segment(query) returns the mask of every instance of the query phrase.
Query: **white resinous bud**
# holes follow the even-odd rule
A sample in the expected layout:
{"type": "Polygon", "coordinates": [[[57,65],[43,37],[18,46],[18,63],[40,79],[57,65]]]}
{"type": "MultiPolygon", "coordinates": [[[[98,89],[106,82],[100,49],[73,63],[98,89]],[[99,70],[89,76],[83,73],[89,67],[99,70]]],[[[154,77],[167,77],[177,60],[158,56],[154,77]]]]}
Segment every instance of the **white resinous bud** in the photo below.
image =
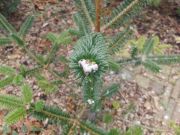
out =
{"type": "Polygon", "coordinates": [[[85,74],[88,75],[90,74],[88,73],[96,72],[98,69],[98,65],[96,63],[89,60],[88,60],[83,59],[79,61],[78,64],[82,67],[85,74]]]}

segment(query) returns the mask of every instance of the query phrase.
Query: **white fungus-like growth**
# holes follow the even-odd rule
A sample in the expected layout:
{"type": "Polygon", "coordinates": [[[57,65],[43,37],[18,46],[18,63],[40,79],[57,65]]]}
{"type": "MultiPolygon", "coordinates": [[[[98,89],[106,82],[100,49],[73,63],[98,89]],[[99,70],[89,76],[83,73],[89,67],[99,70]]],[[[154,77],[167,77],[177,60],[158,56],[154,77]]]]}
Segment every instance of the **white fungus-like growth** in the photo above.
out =
{"type": "Polygon", "coordinates": [[[87,100],[88,104],[90,104],[91,105],[95,103],[94,100],[90,99],[87,100]]]}
{"type": "Polygon", "coordinates": [[[85,74],[88,75],[89,73],[96,72],[98,69],[98,65],[94,62],[90,62],[92,61],[88,60],[83,59],[79,61],[78,64],[82,67],[85,74]]]}

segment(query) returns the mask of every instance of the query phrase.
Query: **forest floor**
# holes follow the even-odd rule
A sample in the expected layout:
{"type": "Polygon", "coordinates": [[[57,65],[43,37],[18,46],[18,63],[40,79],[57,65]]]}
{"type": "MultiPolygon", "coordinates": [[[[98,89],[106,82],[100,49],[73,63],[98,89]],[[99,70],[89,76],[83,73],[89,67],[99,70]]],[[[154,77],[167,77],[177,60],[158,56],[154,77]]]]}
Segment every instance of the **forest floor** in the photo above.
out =
{"type": "MultiPolygon", "coordinates": [[[[121,89],[119,93],[112,98],[104,103],[104,111],[113,114],[113,121],[109,125],[100,122],[99,125],[107,130],[111,128],[118,128],[125,130],[134,125],[140,125],[143,127],[145,135],[175,135],[175,124],[180,130],[180,103],[180,70],[179,65],[174,65],[169,67],[165,66],[160,74],[153,74],[148,72],[141,67],[136,68],[130,67],[124,69],[117,73],[115,72],[108,72],[104,78],[106,85],[113,82],[120,83],[121,85],[121,89]],[[118,108],[114,109],[112,104],[118,104],[118,108]]],[[[33,3],[28,0],[23,0],[17,12],[12,15],[8,20],[18,29],[27,16],[33,13],[36,13],[36,18],[32,28],[26,38],[26,41],[31,49],[39,53],[43,54],[47,52],[52,44],[43,38],[48,32],[59,33],[70,27],[75,27],[72,18],[76,10],[73,4],[73,0],[65,0],[58,2],[54,0],[49,0],[44,3],[39,0],[33,0],[33,3]]],[[[133,24],[136,29],[136,36],[138,37],[142,35],[158,35],[163,43],[171,44],[173,48],[167,50],[167,54],[172,53],[180,54],[180,26],[179,28],[180,18],[172,12],[165,13],[160,9],[155,9],[149,8],[144,10],[141,16],[136,19],[133,24]]],[[[31,77],[27,77],[27,82],[32,86],[34,94],[34,100],[42,99],[46,101],[47,104],[52,105],[56,105],[62,108],[66,111],[74,115],[78,112],[78,108],[82,102],[81,95],[81,91],[79,87],[75,85],[73,75],[68,75],[67,79],[68,85],[72,87],[70,88],[62,84],[59,88],[59,90],[51,94],[47,94],[37,86],[35,78],[31,77]]],[[[36,64],[20,49],[13,45],[0,48],[0,64],[11,66],[18,70],[21,64],[31,68],[36,64]]],[[[32,134],[47,135],[59,135],[61,129],[53,125],[49,125],[45,122],[39,122],[31,117],[26,118],[26,119],[11,127],[11,129],[17,131],[19,135],[24,135],[22,128],[22,123],[26,126],[29,131],[28,135],[32,134]],[[36,128],[37,132],[33,132],[32,125],[36,128]]],[[[18,87],[14,86],[9,86],[0,91],[0,93],[13,94],[20,95],[20,91],[18,87]]],[[[68,57],[72,50],[73,44],[61,48],[57,55],[68,57]]],[[[3,127],[3,117],[6,112],[0,110],[0,134],[2,134],[3,127]]],[[[63,71],[65,65],[57,62],[56,65],[50,65],[59,71],[63,71]]],[[[53,78],[44,70],[44,76],[49,79],[53,78]]],[[[111,29],[106,32],[113,34],[117,31],[111,29]]],[[[92,120],[94,116],[87,116],[92,120]]],[[[89,115],[88,112],[84,115],[89,115]]]]}

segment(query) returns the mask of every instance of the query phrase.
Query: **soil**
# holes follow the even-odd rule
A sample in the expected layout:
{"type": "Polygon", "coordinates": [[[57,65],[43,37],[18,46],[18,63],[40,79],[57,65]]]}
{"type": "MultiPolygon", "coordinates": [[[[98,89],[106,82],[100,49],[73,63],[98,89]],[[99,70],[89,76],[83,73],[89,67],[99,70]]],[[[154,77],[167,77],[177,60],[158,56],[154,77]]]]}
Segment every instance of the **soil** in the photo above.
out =
{"type": "MultiPolygon", "coordinates": [[[[145,135],[154,135],[160,133],[167,135],[173,135],[174,133],[172,128],[165,124],[163,120],[156,119],[155,115],[156,113],[156,108],[152,101],[154,93],[148,92],[143,88],[139,87],[137,83],[132,80],[123,81],[118,73],[111,72],[106,75],[104,79],[107,85],[111,82],[117,82],[122,84],[122,90],[117,95],[108,100],[104,104],[104,112],[110,112],[113,116],[113,123],[106,125],[100,121],[99,125],[107,130],[111,128],[111,127],[125,130],[134,125],[142,125],[145,135]],[[118,101],[121,106],[117,109],[113,109],[113,101],[118,101]]],[[[29,46],[29,48],[41,54],[45,54],[51,47],[51,43],[43,38],[49,32],[59,33],[70,27],[75,27],[72,18],[76,10],[72,0],[60,0],[58,3],[54,0],[49,0],[45,2],[42,0],[33,0],[33,3],[28,0],[23,0],[17,12],[11,15],[8,19],[18,30],[27,16],[33,13],[36,17],[35,21],[29,33],[25,39],[29,46]]],[[[137,37],[141,35],[158,35],[163,43],[171,44],[173,49],[172,53],[180,54],[180,42],[177,40],[180,35],[180,26],[179,28],[180,18],[172,9],[170,14],[164,13],[158,8],[148,8],[143,11],[142,15],[133,21],[133,25],[137,28],[137,37]]],[[[82,94],[80,88],[74,84],[74,78],[71,74],[65,78],[68,82],[67,85],[72,86],[67,88],[63,83],[56,92],[51,94],[45,94],[36,84],[35,78],[31,77],[27,77],[27,82],[32,86],[34,93],[34,100],[43,99],[48,105],[56,105],[75,116],[82,102],[82,94]]],[[[11,66],[18,70],[19,70],[20,65],[25,65],[32,69],[35,64],[22,50],[12,44],[6,47],[0,47],[0,64],[11,66]]],[[[60,128],[46,123],[47,122],[39,122],[31,117],[29,117],[10,128],[14,130],[20,135],[25,135],[21,130],[22,124],[27,126],[30,131],[32,125],[36,126],[39,131],[33,133],[29,131],[28,135],[34,134],[43,135],[49,135],[60,134],[61,130],[60,128]]],[[[13,86],[9,86],[0,91],[0,93],[3,93],[20,95],[20,91],[18,87],[13,86]]],[[[73,44],[66,47],[62,47],[58,53],[58,56],[64,56],[68,57],[71,52],[73,44]]],[[[56,70],[61,71],[66,68],[64,64],[56,63],[56,65],[50,65],[56,68],[56,70]]],[[[0,135],[3,123],[2,118],[6,112],[0,110],[0,135]]],[[[53,77],[45,72],[44,74],[50,81],[53,77]]],[[[1,36],[4,31],[1,31],[1,36]]],[[[176,123],[180,122],[178,119],[176,123]]]]}

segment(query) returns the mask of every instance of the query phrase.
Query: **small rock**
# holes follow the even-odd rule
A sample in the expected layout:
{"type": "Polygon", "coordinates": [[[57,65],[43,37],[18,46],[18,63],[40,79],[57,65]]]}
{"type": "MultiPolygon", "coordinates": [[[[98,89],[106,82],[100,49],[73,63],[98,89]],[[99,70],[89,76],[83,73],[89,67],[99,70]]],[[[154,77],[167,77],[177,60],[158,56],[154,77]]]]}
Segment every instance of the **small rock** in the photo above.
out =
{"type": "Polygon", "coordinates": [[[175,99],[177,99],[180,95],[180,79],[178,80],[177,81],[174,88],[171,96],[175,99]]]}
{"type": "Polygon", "coordinates": [[[156,81],[152,80],[150,84],[150,88],[151,87],[153,91],[156,91],[154,92],[158,95],[160,95],[164,93],[164,89],[165,87],[163,83],[156,81]]]}
{"type": "Polygon", "coordinates": [[[173,116],[173,112],[176,106],[176,101],[172,99],[170,99],[169,103],[166,109],[167,109],[165,113],[165,115],[167,115],[171,118],[173,116]]]}
{"type": "Polygon", "coordinates": [[[144,77],[141,75],[137,75],[135,78],[137,83],[138,83],[139,86],[146,89],[149,88],[150,84],[150,79],[146,77],[144,77]]]}
{"type": "Polygon", "coordinates": [[[175,122],[179,122],[180,120],[180,103],[177,103],[175,110],[173,113],[172,118],[175,122]]]}
{"type": "Polygon", "coordinates": [[[123,80],[128,80],[128,81],[132,80],[132,76],[131,73],[125,70],[121,72],[120,75],[123,80]]]}
{"type": "Polygon", "coordinates": [[[170,98],[173,87],[172,85],[168,85],[165,89],[165,91],[162,97],[162,104],[165,106],[167,106],[169,101],[169,97],[170,98]]]}

